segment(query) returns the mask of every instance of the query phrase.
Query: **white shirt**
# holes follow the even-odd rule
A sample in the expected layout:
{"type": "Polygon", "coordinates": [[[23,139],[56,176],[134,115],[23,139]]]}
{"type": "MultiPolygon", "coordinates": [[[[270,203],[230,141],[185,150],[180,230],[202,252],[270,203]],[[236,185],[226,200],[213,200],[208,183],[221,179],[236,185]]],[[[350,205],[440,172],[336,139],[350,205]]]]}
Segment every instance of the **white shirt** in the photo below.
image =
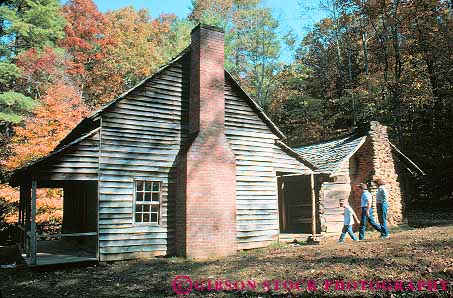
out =
{"type": "Polygon", "coordinates": [[[378,189],[376,195],[376,203],[380,203],[380,204],[388,202],[388,192],[384,186],[382,184],[378,189]]]}
{"type": "Polygon", "coordinates": [[[354,224],[354,220],[353,216],[355,213],[353,209],[349,205],[344,207],[344,225],[350,225],[354,224]]]}

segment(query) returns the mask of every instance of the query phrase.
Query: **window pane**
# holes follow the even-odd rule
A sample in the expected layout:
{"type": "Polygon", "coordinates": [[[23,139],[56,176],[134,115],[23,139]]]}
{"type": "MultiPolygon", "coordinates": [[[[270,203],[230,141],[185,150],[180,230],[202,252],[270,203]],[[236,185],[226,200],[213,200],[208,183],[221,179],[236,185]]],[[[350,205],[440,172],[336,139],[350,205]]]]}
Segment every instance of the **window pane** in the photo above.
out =
{"type": "Polygon", "coordinates": [[[157,181],[136,180],[136,187],[135,198],[136,204],[134,208],[134,214],[135,222],[140,223],[159,223],[160,202],[161,188],[161,182],[157,181]]]}

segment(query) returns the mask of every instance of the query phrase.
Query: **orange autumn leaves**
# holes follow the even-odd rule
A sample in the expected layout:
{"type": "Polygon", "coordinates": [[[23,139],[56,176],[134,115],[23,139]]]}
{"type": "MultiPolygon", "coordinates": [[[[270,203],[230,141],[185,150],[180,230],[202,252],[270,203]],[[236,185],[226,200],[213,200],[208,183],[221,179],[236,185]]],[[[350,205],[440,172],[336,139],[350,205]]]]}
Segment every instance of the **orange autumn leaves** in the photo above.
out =
{"type": "MultiPolygon", "coordinates": [[[[1,151],[0,169],[6,171],[14,170],[50,153],[61,140],[91,111],[111,100],[128,89],[166,63],[186,46],[191,26],[172,15],[162,15],[157,18],[152,18],[148,10],[136,10],[130,6],[105,13],[100,12],[92,0],[69,0],[60,6],[60,13],[66,21],[63,37],[44,45],[32,44],[28,47],[20,50],[12,62],[20,71],[20,76],[14,83],[17,90],[35,100],[39,104],[30,112],[25,113],[24,121],[11,127],[14,133],[5,138],[5,145],[1,151]]],[[[43,192],[39,191],[37,203],[50,208],[39,208],[37,222],[54,221],[61,221],[61,193],[43,192]]],[[[5,203],[8,209],[5,221],[10,224],[17,220],[18,191],[5,184],[0,184],[0,205],[5,203]]]]}
{"type": "Polygon", "coordinates": [[[83,92],[85,103],[92,107],[106,103],[134,85],[143,78],[149,75],[168,60],[168,54],[172,55],[181,49],[166,46],[166,42],[171,34],[171,27],[177,18],[173,15],[162,15],[156,19],[152,19],[147,9],[136,10],[132,7],[125,7],[102,14],[91,0],[70,0],[63,7],[62,12],[67,22],[65,29],[66,36],[59,43],[68,53],[71,57],[68,64],[68,72],[83,92]]]}
{"type": "Polygon", "coordinates": [[[61,48],[46,47],[42,49],[31,48],[19,55],[16,64],[21,69],[22,77],[18,83],[41,103],[24,122],[15,128],[15,135],[8,144],[10,155],[1,165],[10,170],[19,167],[30,161],[48,154],[69,131],[85,116],[92,110],[111,100],[153,72],[181,49],[170,45],[174,32],[172,26],[177,18],[173,15],[164,15],[152,20],[148,10],[137,10],[131,7],[127,7],[105,13],[100,13],[92,0],[70,0],[63,5],[61,12],[67,22],[65,28],[65,37],[56,42],[61,48]]]}
{"type": "Polygon", "coordinates": [[[137,11],[130,7],[126,7],[115,11],[108,12],[105,16],[105,35],[106,41],[100,52],[103,59],[93,66],[91,73],[91,83],[88,90],[89,96],[96,99],[101,103],[107,102],[133,86],[167,62],[169,57],[162,53],[161,49],[164,48],[167,36],[170,34],[171,25],[175,18],[173,15],[165,15],[153,20],[151,18],[148,10],[142,9],[137,11]]]}
{"type": "MultiPolygon", "coordinates": [[[[37,213],[36,220],[37,224],[56,223],[61,223],[62,219],[62,210],[63,206],[61,189],[37,189],[37,213]]],[[[7,203],[14,204],[19,201],[19,193],[13,188],[9,186],[5,185],[0,185],[0,197],[4,199],[7,203]]],[[[4,220],[6,224],[14,224],[18,222],[18,212],[11,212],[5,215],[4,220]]]]}
{"type": "MultiPolygon", "coordinates": [[[[63,82],[57,82],[49,87],[46,91],[45,95],[41,98],[41,103],[34,111],[34,115],[31,115],[25,119],[24,126],[19,126],[15,128],[15,135],[8,146],[13,153],[6,161],[2,162],[2,166],[8,169],[13,169],[22,166],[28,162],[36,159],[48,154],[71,129],[88,113],[88,109],[83,105],[80,92],[74,87],[63,82]]],[[[55,189],[39,189],[37,195],[37,215],[36,220],[37,224],[52,223],[52,224],[61,223],[62,219],[62,195],[61,190],[55,189]]],[[[0,184],[0,197],[8,204],[14,206],[19,200],[19,194],[17,190],[5,184],[0,184]]],[[[4,218],[5,224],[13,224],[18,222],[18,213],[15,208],[9,211],[4,218]]]]}
{"type": "Polygon", "coordinates": [[[10,145],[11,148],[14,153],[4,164],[7,169],[13,169],[21,166],[30,161],[48,154],[81,119],[88,114],[88,109],[82,104],[80,92],[73,87],[62,82],[58,82],[47,89],[46,93],[41,100],[41,104],[34,110],[34,115],[26,118],[24,126],[19,126],[15,128],[15,134],[10,145]]]}

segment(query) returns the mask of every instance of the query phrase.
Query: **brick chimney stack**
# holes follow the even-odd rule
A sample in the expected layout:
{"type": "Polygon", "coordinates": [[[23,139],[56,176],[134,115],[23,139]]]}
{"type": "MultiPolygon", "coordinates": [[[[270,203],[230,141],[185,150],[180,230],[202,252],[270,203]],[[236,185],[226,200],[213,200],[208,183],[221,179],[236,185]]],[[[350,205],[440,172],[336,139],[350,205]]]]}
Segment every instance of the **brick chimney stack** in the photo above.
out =
{"type": "Polygon", "coordinates": [[[189,132],[192,137],[178,167],[178,194],[176,212],[176,251],[178,255],[190,258],[204,258],[214,256],[225,256],[235,253],[236,249],[236,167],[234,154],[227,140],[224,132],[225,110],[224,83],[224,32],[218,28],[200,24],[191,31],[191,60],[190,83],[189,118],[189,132]]]}

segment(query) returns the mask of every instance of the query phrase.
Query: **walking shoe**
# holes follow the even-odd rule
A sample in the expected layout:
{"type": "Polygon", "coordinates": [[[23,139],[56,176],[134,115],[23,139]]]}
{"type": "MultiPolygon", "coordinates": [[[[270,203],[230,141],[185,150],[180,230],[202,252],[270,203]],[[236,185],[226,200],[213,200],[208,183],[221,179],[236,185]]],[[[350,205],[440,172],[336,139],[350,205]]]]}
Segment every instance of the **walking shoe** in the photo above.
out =
{"type": "Polygon", "coordinates": [[[390,235],[383,235],[379,237],[382,239],[386,239],[390,238],[390,235]]]}

